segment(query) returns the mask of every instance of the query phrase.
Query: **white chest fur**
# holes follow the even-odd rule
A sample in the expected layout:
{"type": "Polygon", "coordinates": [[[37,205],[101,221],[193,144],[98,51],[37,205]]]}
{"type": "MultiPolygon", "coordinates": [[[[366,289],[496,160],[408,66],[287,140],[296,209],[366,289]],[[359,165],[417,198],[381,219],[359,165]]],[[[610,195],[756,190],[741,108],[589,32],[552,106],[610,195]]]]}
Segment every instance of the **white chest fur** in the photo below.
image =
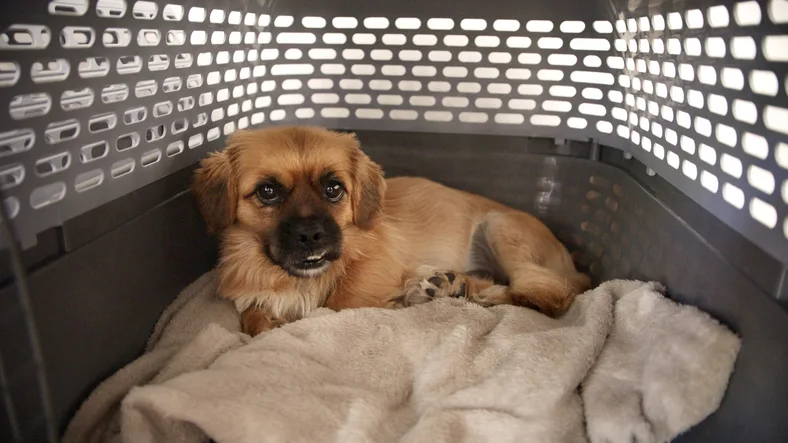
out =
{"type": "Polygon", "coordinates": [[[238,312],[242,312],[248,308],[254,306],[264,309],[276,318],[288,321],[294,321],[303,318],[312,311],[324,305],[327,295],[317,290],[316,285],[305,284],[301,288],[282,291],[265,291],[245,293],[233,299],[238,312]]]}

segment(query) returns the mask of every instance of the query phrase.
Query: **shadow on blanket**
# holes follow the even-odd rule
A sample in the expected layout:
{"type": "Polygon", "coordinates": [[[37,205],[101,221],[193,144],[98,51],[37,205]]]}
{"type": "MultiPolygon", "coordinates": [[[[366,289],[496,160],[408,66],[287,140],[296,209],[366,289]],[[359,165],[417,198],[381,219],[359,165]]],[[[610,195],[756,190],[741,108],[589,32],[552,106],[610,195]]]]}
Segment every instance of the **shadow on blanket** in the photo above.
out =
{"type": "Polygon", "coordinates": [[[240,332],[238,317],[232,305],[216,298],[213,273],[208,273],[189,286],[161,316],[144,355],[101,384],[84,403],[67,429],[63,443],[134,442],[205,442],[210,438],[218,442],[462,442],[548,441],[553,442],[666,442],[702,420],[719,407],[740,346],[739,338],[701,311],[666,300],[659,284],[614,280],[580,296],[566,315],[556,320],[524,308],[503,305],[488,309],[454,299],[443,299],[404,310],[359,309],[335,313],[324,309],[303,320],[251,339],[240,332]]]}

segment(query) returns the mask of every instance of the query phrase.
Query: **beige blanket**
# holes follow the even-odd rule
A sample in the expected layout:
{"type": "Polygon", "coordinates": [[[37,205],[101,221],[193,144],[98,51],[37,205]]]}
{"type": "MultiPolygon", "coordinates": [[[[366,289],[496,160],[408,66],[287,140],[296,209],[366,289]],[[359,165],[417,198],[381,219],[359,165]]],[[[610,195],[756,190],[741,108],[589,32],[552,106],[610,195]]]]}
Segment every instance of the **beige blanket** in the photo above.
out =
{"type": "Polygon", "coordinates": [[[67,430],[63,443],[116,442],[204,442],[210,439],[220,443],[299,442],[432,442],[660,442],[669,440],[704,419],[720,405],[740,345],[737,337],[704,313],[663,298],[659,284],[613,280],[579,297],[568,313],[557,321],[522,307],[502,306],[487,309],[455,299],[444,299],[403,310],[359,309],[335,313],[322,309],[309,318],[251,339],[239,332],[238,319],[231,305],[215,298],[213,275],[207,274],[187,288],[162,317],[144,355],[99,386],[81,408],[67,430]]]}

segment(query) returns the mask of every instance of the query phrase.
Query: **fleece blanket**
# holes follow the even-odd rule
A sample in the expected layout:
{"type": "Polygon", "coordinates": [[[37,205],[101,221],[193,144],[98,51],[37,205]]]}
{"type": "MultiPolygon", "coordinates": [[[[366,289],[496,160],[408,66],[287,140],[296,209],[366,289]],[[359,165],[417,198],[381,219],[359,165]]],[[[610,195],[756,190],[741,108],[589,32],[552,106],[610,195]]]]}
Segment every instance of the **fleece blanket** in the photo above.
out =
{"type": "Polygon", "coordinates": [[[510,306],[483,307],[455,299],[442,299],[403,310],[361,309],[338,312],[319,310],[308,318],[251,339],[240,331],[238,317],[231,304],[215,297],[215,276],[210,272],[189,286],[164,313],[151,338],[146,353],[100,385],[84,403],[65,432],[64,443],[218,442],[223,443],[296,442],[585,442],[600,443],[669,441],[715,411],[723,396],[741,343],[736,335],[696,308],[679,305],[663,296],[660,284],[634,281],[610,281],[580,296],[565,315],[555,320],[528,309],[510,306]]]}

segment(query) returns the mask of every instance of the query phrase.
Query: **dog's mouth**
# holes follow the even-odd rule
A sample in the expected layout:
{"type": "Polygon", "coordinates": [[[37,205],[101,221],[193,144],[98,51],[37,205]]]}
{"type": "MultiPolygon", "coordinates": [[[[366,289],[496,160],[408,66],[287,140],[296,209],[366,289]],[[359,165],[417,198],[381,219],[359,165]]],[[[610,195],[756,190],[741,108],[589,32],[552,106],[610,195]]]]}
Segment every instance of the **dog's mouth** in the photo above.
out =
{"type": "Polygon", "coordinates": [[[300,277],[316,277],[327,271],[332,262],[339,258],[339,254],[328,250],[312,253],[301,259],[295,260],[290,260],[287,266],[283,266],[290,274],[300,277]]]}
{"type": "Polygon", "coordinates": [[[298,263],[298,267],[305,270],[318,268],[329,262],[326,258],[328,254],[326,250],[322,252],[317,254],[311,255],[306,258],[298,263]]]}

